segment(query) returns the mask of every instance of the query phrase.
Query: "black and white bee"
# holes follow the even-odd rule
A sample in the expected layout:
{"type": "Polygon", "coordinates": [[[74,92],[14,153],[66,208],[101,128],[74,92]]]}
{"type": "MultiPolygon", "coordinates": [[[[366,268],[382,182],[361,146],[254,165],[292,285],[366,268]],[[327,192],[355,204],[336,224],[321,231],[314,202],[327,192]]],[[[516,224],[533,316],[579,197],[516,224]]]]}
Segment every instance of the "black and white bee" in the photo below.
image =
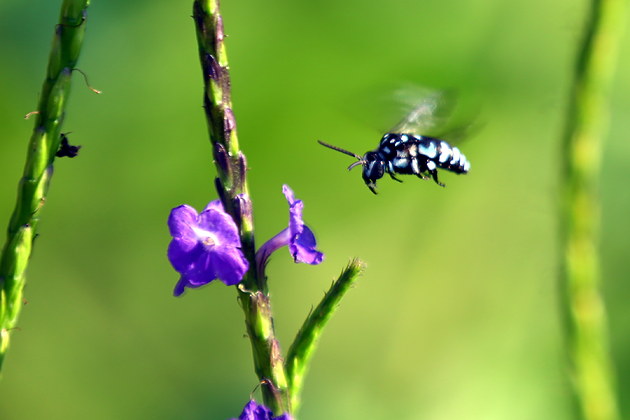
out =
{"type": "Polygon", "coordinates": [[[429,102],[423,102],[412,111],[397,127],[397,131],[387,133],[383,136],[377,149],[369,151],[362,156],[318,140],[321,145],[356,158],[358,161],[349,166],[348,171],[359,165],[363,167],[362,177],[365,183],[372,192],[377,195],[376,181],[381,178],[387,173],[394,181],[403,182],[394,175],[415,175],[424,180],[433,179],[439,186],[446,186],[438,180],[438,167],[461,175],[469,172],[471,165],[463,153],[457,148],[437,138],[413,134],[403,131],[412,122],[426,116],[434,110],[435,105],[433,99],[429,102]]]}

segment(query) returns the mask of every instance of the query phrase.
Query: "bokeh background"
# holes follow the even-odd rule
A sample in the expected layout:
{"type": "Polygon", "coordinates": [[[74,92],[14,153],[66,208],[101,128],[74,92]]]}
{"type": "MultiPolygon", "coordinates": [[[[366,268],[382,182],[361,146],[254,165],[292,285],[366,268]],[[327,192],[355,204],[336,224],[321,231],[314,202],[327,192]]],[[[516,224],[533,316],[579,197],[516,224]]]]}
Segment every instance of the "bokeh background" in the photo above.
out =
{"type": "MultiPolygon", "coordinates": [[[[277,331],[286,350],[305,316],[351,257],[360,257],[368,268],[325,331],[305,384],[301,419],[509,419],[574,419],[558,306],[556,209],[560,144],[575,53],[587,10],[587,2],[534,0],[529,2],[467,1],[231,1],[222,4],[240,141],[248,158],[258,244],[284,227],[288,208],[280,187],[287,182],[305,203],[305,216],[327,257],[321,266],[295,265],[282,250],[268,266],[277,331]],[[451,89],[464,99],[474,98],[478,128],[460,146],[473,164],[469,176],[442,174],[446,189],[408,177],[402,185],[383,178],[376,197],[364,186],[358,170],[346,172],[351,159],[315,144],[318,138],[360,153],[375,147],[390,121],[375,115],[372,98],[386,86],[406,83],[451,89]]],[[[79,65],[102,95],[92,94],[76,74],[64,129],[73,143],[83,145],[79,158],[58,160],[28,276],[26,301],[0,381],[0,419],[224,419],[237,416],[256,385],[249,344],[234,290],[216,283],[176,298],[171,295],[177,276],[164,256],[169,239],[166,220],[170,209],[184,202],[200,208],[216,196],[213,186],[214,171],[202,107],[202,82],[191,13],[192,2],[110,0],[91,4],[85,43],[79,65]]],[[[33,122],[22,117],[36,106],[61,1],[2,0],[0,10],[0,225],[8,223],[33,122]]],[[[630,395],[630,330],[628,254],[630,196],[627,171],[630,154],[630,38],[623,38],[611,100],[611,116],[602,169],[602,240],[604,285],[620,396],[630,395]]],[[[622,411],[630,417],[630,400],[621,397],[622,411]]]]}

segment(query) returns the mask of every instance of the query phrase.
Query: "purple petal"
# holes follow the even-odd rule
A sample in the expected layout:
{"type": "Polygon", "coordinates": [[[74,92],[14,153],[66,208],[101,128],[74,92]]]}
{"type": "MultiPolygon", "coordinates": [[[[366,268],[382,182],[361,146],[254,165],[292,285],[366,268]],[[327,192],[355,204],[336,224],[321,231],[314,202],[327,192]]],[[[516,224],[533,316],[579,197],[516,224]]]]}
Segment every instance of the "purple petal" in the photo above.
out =
{"type": "Polygon", "coordinates": [[[298,235],[302,232],[304,224],[302,216],[303,209],[304,205],[301,200],[296,200],[293,192],[287,185],[283,185],[283,192],[289,204],[289,222],[290,236],[294,237],[298,235]]]}
{"type": "Polygon", "coordinates": [[[243,278],[250,265],[240,249],[231,247],[221,248],[216,248],[213,253],[213,259],[214,271],[219,279],[225,284],[229,286],[239,283],[243,278]]]}
{"type": "MultiPolygon", "coordinates": [[[[250,400],[245,406],[238,420],[292,420],[292,417],[288,414],[284,414],[277,417],[273,417],[273,412],[268,408],[262,404],[257,404],[254,400],[250,400]]],[[[231,420],[237,420],[236,418],[231,420]]]]}
{"type": "Polygon", "coordinates": [[[315,265],[320,264],[323,260],[323,253],[316,250],[316,246],[317,246],[314,234],[312,232],[308,227],[304,225],[302,233],[295,238],[289,245],[290,252],[296,263],[300,262],[315,265]]]}
{"type": "Polygon", "coordinates": [[[203,211],[210,210],[215,210],[221,212],[225,212],[224,208],[220,200],[213,200],[205,207],[203,211]]]}
{"type": "Polygon", "coordinates": [[[194,262],[184,274],[187,278],[188,282],[194,287],[198,287],[209,283],[213,280],[217,278],[217,273],[215,263],[216,257],[213,252],[209,252],[202,252],[194,262]]]}
{"type": "Polygon", "coordinates": [[[195,209],[187,205],[181,205],[171,210],[169,217],[168,224],[170,233],[173,238],[190,238],[195,236],[192,227],[196,225],[198,215],[195,209]]]}
{"type": "Polygon", "coordinates": [[[283,193],[285,196],[290,205],[292,205],[295,200],[294,193],[291,188],[287,185],[285,183],[282,188],[283,193]]]}
{"type": "Polygon", "coordinates": [[[190,265],[196,260],[201,252],[203,252],[203,248],[199,242],[187,239],[175,239],[170,242],[168,249],[168,258],[175,270],[181,273],[187,270],[190,265]]]}
{"type": "Polygon", "coordinates": [[[186,271],[184,271],[174,289],[174,294],[176,297],[181,295],[185,290],[185,288],[196,288],[207,284],[216,279],[217,275],[216,274],[212,256],[207,253],[201,253],[196,261],[188,267],[186,271]]]}
{"type": "Polygon", "coordinates": [[[301,200],[297,200],[291,205],[289,210],[290,214],[289,221],[289,228],[291,232],[291,236],[294,237],[302,233],[303,228],[304,224],[302,217],[303,203],[301,200]]]}
{"type": "Polygon", "coordinates": [[[284,184],[283,191],[290,205],[290,214],[289,227],[291,240],[289,243],[289,250],[296,263],[300,262],[315,265],[321,263],[323,259],[323,253],[316,250],[316,241],[313,232],[304,224],[302,214],[304,205],[301,200],[296,200],[292,190],[284,184]]]}
{"type": "Polygon", "coordinates": [[[205,210],[198,216],[198,228],[211,232],[216,238],[218,242],[217,245],[222,246],[240,247],[240,239],[238,233],[238,229],[232,218],[226,213],[211,209],[205,210]]]}
{"type": "Polygon", "coordinates": [[[239,248],[228,247],[213,247],[212,251],[201,252],[196,260],[188,266],[187,266],[175,288],[175,295],[178,296],[183,292],[185,287],[194,288],[202,286],[209,283],[218,278],[226,285],[234,285],[240,282],[250,266],[239,248]]]}
{"type": "Polygon", "coordinates": [[[173,293],[175,297],[177,297],[184,293],[186,285],[187,285],[187,280],[182,276],[181,276],[174,289],[173,293]]]}
{"type": "Polygon", "coordinates": [[[173,293],[175,297],[177,297],[184,293],[186,287],[187,288],[198,288],[208,283],[206,282],[199,284],[191,282],[191,281],[186,275],[182,275],[176,285],[173,293]]]}
{"type": "Polygon", "coordinates": [[[245,406],[243,411],[239,417],[239,420],[271,420],[273,412],[262,404],[257,404],[255,401],[251,400],[245,406]]]}

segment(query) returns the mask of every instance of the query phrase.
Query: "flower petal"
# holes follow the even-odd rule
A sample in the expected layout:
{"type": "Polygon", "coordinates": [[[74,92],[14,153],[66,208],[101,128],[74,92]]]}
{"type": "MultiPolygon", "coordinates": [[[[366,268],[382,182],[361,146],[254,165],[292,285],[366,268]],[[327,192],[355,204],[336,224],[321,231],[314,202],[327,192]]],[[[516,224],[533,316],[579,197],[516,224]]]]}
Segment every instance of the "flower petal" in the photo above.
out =
{"type": "Polygon", "coordinates": [[[303,226],[304,224],[302,216],[304,204],[303,204],[302,200],[296,200],[293,192],[287,185],[283,185],[283,192],[289,204],[289,225],[290,233],[291,237],[294,237],[302,232],[303,226]]]}
{"type": "Polygon", "coordinates": [[[320,264],[323,260],[324,254],[316,250],[316,246],[317,246],[315,237],[312,231],[304,224],[302,233],[295,238],[289,245],[290,252],[296,263],[300,262],[315,265],[320,264]]]}
{"type": "Polygon", "coordinates": [[[214,253],[205,251],[207,252],[202,252],[186,272],[185,274],[190,284],[195,287],[198,287],[209,283],[213,280],[217,278],[216,263],[216,257],[214,253]]]}
{"type": "Polygon", "coordinates": [[[202,282],[200,283],[192,282],[190,278],[185,275],[182,275],[176,285],[173,293],[176,298],[185,292],[185,288],[197,288],[203,286],[210,282],[202,282]]]}
{"type": "Polygon", "coordinates": [[[173,238],[194,238],[194,233],[191,227],[196,225],[198,216],[197,212],[193,207],[186,205],[181,205],[172,209],[168,220],[168,224],[170,233],[173,238]]]}
{"type": "Polygon", "coordinates": [[[254,400],[250,400],[239,417],[239,420],[271,420],[273,412],[262,404],[257,404],[254,400]]]}
{"type": "Polygon", "coordinates": [[[208,210],[204,210],[199,216],[198,221],[198,227],[204,230],[211,232],[216,238],[219,246],[225,246],[240,247],[241,245],[237,227],[231,216],[226,213],[211,209],[208,210]]]}
{"type": "Polygon", "coordinates": [[[203,211],[210,210],[215,210],[220,212],[225,213],[225,211],[221,201],[219,200],[214,200],[210,202],[209,202],[203,211]]]}
{"type": "Polygon", "coordinates": [[[181,273],[185,272],[188,268],[198,257],[201,252],[203,252],[203,248],[197,241],[181,238],[183,239],[173,239],[169,245],[168,250],[168,258],[175,270],[181,273]]]}
{"type": "Polygon", "coordinates": [[[303,207],[303,203],[301,200],[297,200],[290,206],[289,228],[291,232],[291,236],[294,237],[301,234],[304,226],[302,215],[303,207]]]}
{"type": "Polygon", "coordinates": [[[231,419],[234,420],[292,420],[292,417],[288,414],[283,414],[277,417],[273,417],[273,412],[268,408],[262,404],[258,404],[255,400],[250,400],[245,406],[241,414],[238,419],[231,419]]]}
{"type": "Polygon", "coordinates": [[[231,247],[219,248],[221,247],[215,247],[213,254],[213,261],[214,271],[219,279],[228,286],[237,284],[242,280],[250,265],[240,249],[231,247]]]}
{"type": "Polygon", "coordinates": [[[283,193],[285,196],[290,205],[292,205],[295,200],[294,193],[290,187],[288,185],[284,184],[282,188],[283,193]]]}
{"type": "Polygon", "coordinates": [[[184,293],[185,289],[186,286],[188,282],[184,276],[181,276],[174,289],[173,293],[175,297],[177,297],[184,293]]]}

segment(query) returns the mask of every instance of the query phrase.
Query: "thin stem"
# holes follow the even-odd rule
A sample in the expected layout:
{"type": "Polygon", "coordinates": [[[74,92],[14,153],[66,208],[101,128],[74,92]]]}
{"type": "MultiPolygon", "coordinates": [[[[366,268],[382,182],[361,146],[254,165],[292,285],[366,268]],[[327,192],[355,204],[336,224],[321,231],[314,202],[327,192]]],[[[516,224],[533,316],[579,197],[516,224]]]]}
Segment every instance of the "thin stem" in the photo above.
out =
{"type": "Polygon", "coordinates": [[[19,183],[17,201],[8,228],[7,237],[0,260],[0,367],[4,359],[9,345],[10,331],[15,328],[22,305],[22,295],[25,282],[25,272],[31,252],[33,239],[36,235],[41,210],[45,202],[49,183],[52,177],[54,160],[61,141],[61,128],[65,112],[66,103],[70,90],[72,72],[78,60],[84,37],[89,0],[64,0],[61,8],[60,23],[56,26],[46,74],[41,93],[33,132],[28,147],[26,162],[22,178],[19,183]]]}
{"type": "Polygon", "coordinates": [[[291,409],[288,393],[288,386],[279,344],[276,339],[266,282],[264,276],[258,276],[256,268],[253,218],[252,207],[246,180],[247,167],[245,157],[239,147],[235,120],[232,110],[227,56],[224,41],[223,22],[220,13],[218,0],[195,0],[193,7],[193,17],[195,21],[199,51],[205,90],[203,100],[215,162],[219,175],[215,183],[220,197],[226,210],[234,219],[239,227],[243,252],[250,264],[250,269],[239,286],[238,290],[239,300],[245,315],[247,332],[252,346],[255,370],[261,383],[264,402],[275,414],[290,413],[291,409]]]}
{"type": "Polygon", "coordinates": [[[362,272],[363,264],[355,258],[345,268],[318,305],[309,315],[298,332],[287,354],[286,366],[293,411],[298,411],[300,395],[306,370],[317,346],[319,338],[323,329],[333,314],[342,298],[362,272]]]}
{"type": "Polygon", "coordinates": [[[560,220],[562,259],[562,274],[561,283],[564,301],[564,313],[567,329],[567,345],[575,388],[582,418],[586,420],[615,420],[619,418],[614,386],[612,361],[609,352],[607,327],[604,303],[600,293],[601,282],[598,249],[599,221],[600,217],[598,188],[603,134],[607,117],[606,100],[617,51],[617,45],[625,9],[625,0],[593,0],[576,66],[576,71],[563,146],[562,203],[560,211],[560,220]]]}

